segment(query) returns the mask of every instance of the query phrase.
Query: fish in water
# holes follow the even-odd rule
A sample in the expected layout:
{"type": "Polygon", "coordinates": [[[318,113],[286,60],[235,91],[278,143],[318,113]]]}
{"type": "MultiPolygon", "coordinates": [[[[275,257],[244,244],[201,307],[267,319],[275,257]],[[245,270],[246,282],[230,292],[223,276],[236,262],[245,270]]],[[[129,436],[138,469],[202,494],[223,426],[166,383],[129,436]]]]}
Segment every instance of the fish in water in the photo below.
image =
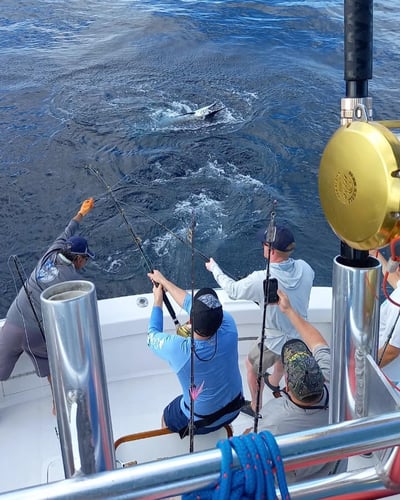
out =
{"type": "Polygon", "coordinates": [[[216,102],[198,109],[194,111],[191,111],[173,116],[169,116],[161,121],[163,125],[173,125],[187,122],[202,121],[209,121],[213,119],[215,115],[226,108],[216,102]]]}

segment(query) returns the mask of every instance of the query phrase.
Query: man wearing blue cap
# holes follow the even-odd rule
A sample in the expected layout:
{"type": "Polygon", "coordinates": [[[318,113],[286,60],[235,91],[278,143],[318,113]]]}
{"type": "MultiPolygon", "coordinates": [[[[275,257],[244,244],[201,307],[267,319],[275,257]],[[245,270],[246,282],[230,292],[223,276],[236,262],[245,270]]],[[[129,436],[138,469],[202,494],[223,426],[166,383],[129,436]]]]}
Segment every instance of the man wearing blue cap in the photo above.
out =
{"type": "Polygon", "coordinates": [[[94,254],[89,248],[86,239],[75,234],[83,217],[93,209],[95,203],[92,197],[83,202],[80,209],[66,227],[41,258],[33,271],[22,287],[8,310],[5,322],[0,332],[0,380],[7,380],[10,376],[19,357],[25,351],[32,361],[37,375],[41,377],[48,377],[50,382],[50,372],[46,345],[42,321],[40,298],[42,291],[52,285],[71,280],[79,280],[81,277],[78,271],[83,268],[89,258],[94,258],[94,254]]]}
{"type": "MultiPolygon", "coordinates": [[[[257,379],[260,354],[260,341],[258,340],[250,351],[246,360],[247,380],[251,396],[251,400],[244,405],[241,411],[250,416],[254,417],[258,390],[260,391],[260,409],[262,405],[262,394],[265,382],[274,393],[275,397],[280,397],[279,383],[283,375],[283,368],[279,358],[283,344],[291,338],[298,338],[298,334],[292,324],[276,305],[272,304],[267,307],[265,326],[265,340],[263,356],[261,387],[258,389],[257,379]],[[266,371],[274,366],[270,374],[266,371]]],[[[294,308],[302,317],[306,318],[311,290],[314,278],[314,272],[308,263],[301,259],[293,259],[292,254],[295,248],[295,242],[293,234],[290,229],[277,224],[275,237],[270,249],[267,240],[267,230],[261,229],[257,234],[257,238],[262,242],[264,259],[269,259],[269,267],[270,277],[277,279],[279,289],[287,293],[294,308]]],[[[225,274],[212,258],[205,265],[218,283],[227,293],[231,299],[252,300],[259,304],[262,312],[264,303],[265,294],[264,283],[266,276],[266,270],[257,270],[240,280],[236,281],[225,274]]]]}

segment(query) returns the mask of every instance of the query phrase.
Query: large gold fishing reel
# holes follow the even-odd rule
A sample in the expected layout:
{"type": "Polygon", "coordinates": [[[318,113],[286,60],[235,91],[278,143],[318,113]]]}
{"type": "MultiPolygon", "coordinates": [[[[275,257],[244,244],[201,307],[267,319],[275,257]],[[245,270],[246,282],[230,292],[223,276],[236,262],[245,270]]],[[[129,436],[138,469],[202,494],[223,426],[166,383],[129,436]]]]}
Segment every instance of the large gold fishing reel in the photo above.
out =
{"type": "Polygon", "coordinates": [[[380,122],[356,120],[338,129],[332,137],[325,149],[320,163],[319,180],[319,190],[321,203],[327,220],[338,237],[354,249],[367,250],[374,248],[381,248],[386,245],[395,237],[400,236],[400,141],[388,128],[400,128],[400,121],[384,121],[380,122]]]}

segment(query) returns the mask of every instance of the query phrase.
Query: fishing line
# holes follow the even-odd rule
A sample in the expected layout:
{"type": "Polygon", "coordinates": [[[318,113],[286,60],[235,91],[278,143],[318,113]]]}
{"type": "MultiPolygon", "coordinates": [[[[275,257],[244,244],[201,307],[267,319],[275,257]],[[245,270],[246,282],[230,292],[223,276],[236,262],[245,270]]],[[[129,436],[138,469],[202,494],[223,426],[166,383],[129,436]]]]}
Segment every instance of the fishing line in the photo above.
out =
{"type": "Polygon", "coordinates": [[[193,251],[204,259],[207,262],[211,259],[202,252],[193,246],[193,245],[189,238],[189,241],[180,236],[165,225],[150,215],[146,214],[141,210],[133,206],[131,208],[136,212],[159,226],[182,243],[190,247],[192,251],[193,251]]]}
{"type": "MultiPolygon", "coordinates": [[[[138,208],[134,206],[130,206],[130,208],[140,215],[151,221],[156,224],[179,241],[189,247],[205,261],[207,262],[211,259],[204,254],[204,253],[192,246],[190,239],[189,240],[185,239],[169,228],[164,224],[155,218],[148,214],[147,214],[138,208]]],[[[114,192],[117,188],[116,187],[122,181],[118,181],[114,186],[107,186],[107,193],[110,190],[114,192]]],[[[130,179],[130,176],[125,176],[124,179],[130,179]]],[[[93,170],[93,167],[88,166],[89,170],[93,170]]]]}
{"type": "MultiPolygon", "coordinates": [[[[150,260],[145,253],[142,246],[140,238],[137,236],[127,218],[124,210],[120,203],[114,194],[112,189],[101,175],[98,170],[88,164],[86,167],[105,187],[107,192],[110,196],[114,204],[121,216],[128,230],[142,257],[146,267],[148,271],[152,273],[154,269],[150,260]]],[[[163,289],[163,300],[166,307],[172,319],[177,330],[181,327],[174,310],[167,296],[165,291],[163,289]]]]}
{"type": "Polygon", "coordinates": [[[265,337],[265,333],[266,315],[268,303],[270,280],[270,260],[272,249],[272,244],[274,243],[276,235],[275,217],[276,213],[275,210],[276,200],[273,203],[273,208],[270,215],[270,222],[265,234],[265,241],[268,245],[268,254],[266,272],[266,284],[264,287],[264,297],[263,312],[262,327],[260,343],[260,349],[259,362],[257,376],[257,384],[256,405],[254,419],[254,432],[258,433],[258,424],[260,407],[261,391],[261,382],[263,374],[262,372],[265,337]]]}
{"type": "MultiPolygon", "coordinates": [[[[191,250],[201,257],[206,263],[211,259],[201,251],[192,245],[190,240],[185,239],[175,232],[167,227],[167,226],[158,220],[134,206],[131,204],[130,208],[140,215],[156,224],[173,237],[180,242],[187,246],[190,246],[191,250]]],[[[107,193],[115,190],[120,181],[112,187],[107,185],[107,193]]],[[[237,279],[229,273],[224,270],[224,274],[231,278],[235,280],[237,279]]],[[[92,170],[94,167],[86,167],[92,170]]],[[[129,178],[129,176],[125,176],[124,178],[129,178]]]]}

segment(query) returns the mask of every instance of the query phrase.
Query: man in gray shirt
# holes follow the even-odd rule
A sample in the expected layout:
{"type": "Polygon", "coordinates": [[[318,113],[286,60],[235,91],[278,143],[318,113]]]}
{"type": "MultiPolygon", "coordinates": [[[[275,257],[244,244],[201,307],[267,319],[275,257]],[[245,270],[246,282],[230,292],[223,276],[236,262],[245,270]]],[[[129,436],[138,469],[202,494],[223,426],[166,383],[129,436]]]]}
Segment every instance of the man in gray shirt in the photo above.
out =
{"type": "MultiPolygon", "coordinates": [[[[282,397],[269,401],[262,409],[262,418],[259,422],[259,431],[267,430],[276,435],[293,433],[329,425],[328,405],[329,399],[330,364],[330,349],[327,343],[318,330],[306,320],[292,307],[286,294],[278,289],[280,310],[285,314],[300,335],[302,340],[298,339],[291,339],[284,344],[281,356],[284,369],[285,383],[286,387],[282,392],[282,397]]],[[[339,462],[330,462],[297,469],[286,472],[286,477],[289,483],[298,482],[307,478],[313,478],[324,477],[345,470],[348,460],[343,460],[339,462]]]]}
{"type": "MultiPolygon", "coordinates": [[[[254,417],[258,397],[259,407],[262,407],[262,395],[265,381],[275,394],[279,394],[279,383],[283,374],[283,370],[280,360],[280,355],[283,344],[291,338],[298,338],[298,334],[289,320],[276,305],[272,304],[266,308],[265,327],[265,339],[263,356],[262,371],[263,377],[258,388],[258,373],[260,357],[260,338],[252,347],[246,359],[247,380],[252,400],[245,405],[241,411],[250,416],[254,417]]],[[[274,242],[270,246],[267,240],[268,229],[258,231],[257,236],[262,244],[264,258],[269,261],[270,278],[277,278],[279,289],[288,294],[293,307],[306,319],[311,290],[314,278],[314,272],[308,263],[301,259],[292,259],[292,254],[295,249],[294,235],[289,228],[277,225],[274,242]]],[[[264,307],[266,270],[257,270],[237,282],[225,274],[211,257],[205,266],[213,275],[218,284],[225,290],[230,298],[235,300],[240,299],[256,301],[260,306],[260,312],[264,313],[264,307]]]]}
{"type": "Polygon", "coordinates": [[[8,310],[5,322],[0,332],[0,380],[7,380],[10,376],[19,357],[25,351],[32,361],[36,374],[40,377],[46,377],[50,380],[50,372],[46,345],[42,322],[40,299],[41,292],[52,285],[67,281],[82,279],[78,271],[83,268],[89,258],[94,258],[85,238],[78,236],[74,236],[83,217],[93,209],[95,203],[92,197],[83,202],[77,214],[73,217],[64,230],[52,244],[41,258],[33,271],[22,287],[8,310]]]}

